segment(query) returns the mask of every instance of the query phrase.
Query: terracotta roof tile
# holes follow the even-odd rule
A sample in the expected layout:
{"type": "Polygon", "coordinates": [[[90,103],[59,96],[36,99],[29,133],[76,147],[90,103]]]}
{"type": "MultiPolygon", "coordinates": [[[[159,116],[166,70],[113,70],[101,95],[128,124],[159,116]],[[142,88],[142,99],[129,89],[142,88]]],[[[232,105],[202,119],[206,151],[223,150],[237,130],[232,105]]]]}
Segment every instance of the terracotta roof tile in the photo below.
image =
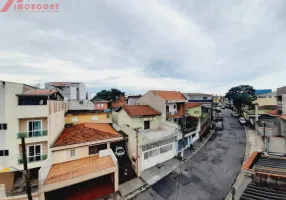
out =
{"type": "Polygon", "coordinates": [[[166,91],[150,90],[157,95],[158,95],[165,99],[166,100],[186,100],[184,96],[183,96],[181,92],[177,91],[166,91]]]}
{"type": "Polygon", "coordinates": [[[187,104],[186,102],[186,106],[185,104],[186,108],[192,108],[196,107],[201,106],[202,103],[194,102],[188,102],[187,104]]]}
{"type": "Polygon", "coordinates": [[[63,131],[56,141],[54,145],[54,147],[76,144],[94,141],[102,140],[121,137],[121,135],[116,131],[108,124],[90,123],[81,123],[83,124],[78,124],[64,129],[63,131]]]}
{"type": "Polygon", "coordinates": [[[110,168],[114,166],[111,156],[108,156],[100,157],[97,155],[93,156],[91,156],[75,160],[57,164],[53,165],[52,166],[49,172],[44,184],[50,184],[58,182],[76,177],[88,174],[94,172],[100,171],[104,169],[110,168]]]}
{"type": "Polygon", "coordinates": [[[161,113],[155,109],[148,105],[127,105],[123,106],[123,108],[127,113],[130,117],[148,116],[161,115],[161,113]]]}
{"type": "Polygon", "coordinates": [[[56,90],[42,89],[38,89],[40,90],[31,90],[24,93],[21,95],[47,95],[47,96],[55,93],[59,91],[56,90]]]}

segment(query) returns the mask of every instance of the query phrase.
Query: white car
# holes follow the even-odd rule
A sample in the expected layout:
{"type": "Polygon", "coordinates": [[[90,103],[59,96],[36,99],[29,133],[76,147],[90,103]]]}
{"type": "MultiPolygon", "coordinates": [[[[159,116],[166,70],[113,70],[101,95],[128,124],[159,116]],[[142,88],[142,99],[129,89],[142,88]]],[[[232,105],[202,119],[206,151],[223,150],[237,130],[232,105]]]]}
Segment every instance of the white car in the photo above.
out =
{"type": "Polygon", "coordinates": [[[239,120],[239,122],[243,125],[247,124],[246,123],[246,121],[244,117],[240,117],[239,120]]]}
{"type": "Polygon", "coordinates": [[[239,116],[237,112],[233,112],[232,115],[232,116],[237,117],[239,116]]]}
{"type": "Polygon", "coordinates": [[[121,157],[125,155],[125,151],[123,147],[119,146],[116,146],[115,148],[115,152],[114,152],[116,157],[121,157]]]}

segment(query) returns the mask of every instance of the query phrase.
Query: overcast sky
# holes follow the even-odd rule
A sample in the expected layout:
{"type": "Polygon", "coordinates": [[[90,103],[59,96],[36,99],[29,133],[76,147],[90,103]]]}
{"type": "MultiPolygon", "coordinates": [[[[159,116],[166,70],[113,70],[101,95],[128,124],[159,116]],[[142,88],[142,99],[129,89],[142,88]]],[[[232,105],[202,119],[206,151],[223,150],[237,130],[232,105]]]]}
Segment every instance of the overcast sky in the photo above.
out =
{"type": "MultiPolygon", "coordinates": [[[[286,84],[286,0],[278,0],[165,0],[159,1],[151,0],[52,0],[60,4],[60,13],[17,13],[13,11],[6,13],[0,13],[0,80],[21,82],[31,84],[53,81],[80,81],[86,84],[91,94],[105,88],[118,88],[129,93],[143,93],[150,89],[179,90],[186,92],[205,92],[217,94],[224,94],[230,87],[242,84],[249,84],[258,89],[268,88],[273,89],[286,84]]],[[[0,0],[1,8],[7,0],[0,0]]],[[[51,0],[38,0],[38,2],[51,2],[51,0]]]]}

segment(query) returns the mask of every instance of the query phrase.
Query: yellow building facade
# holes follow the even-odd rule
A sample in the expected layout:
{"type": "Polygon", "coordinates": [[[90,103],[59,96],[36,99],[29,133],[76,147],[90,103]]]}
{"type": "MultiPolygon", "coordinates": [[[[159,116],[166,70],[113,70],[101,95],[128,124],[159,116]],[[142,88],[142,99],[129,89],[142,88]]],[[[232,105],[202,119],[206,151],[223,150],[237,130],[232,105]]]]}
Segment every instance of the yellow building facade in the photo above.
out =
{"type": "Polygon", "coordinates": [[[87,112],[83,111],[82,113],[67,113],[65,116],[65,123],[68,124],[74,124],[90,122],[99,123],[112,123],[112,117],[110,112],[104,112],[100,113],[96,112],[87,112]]]}

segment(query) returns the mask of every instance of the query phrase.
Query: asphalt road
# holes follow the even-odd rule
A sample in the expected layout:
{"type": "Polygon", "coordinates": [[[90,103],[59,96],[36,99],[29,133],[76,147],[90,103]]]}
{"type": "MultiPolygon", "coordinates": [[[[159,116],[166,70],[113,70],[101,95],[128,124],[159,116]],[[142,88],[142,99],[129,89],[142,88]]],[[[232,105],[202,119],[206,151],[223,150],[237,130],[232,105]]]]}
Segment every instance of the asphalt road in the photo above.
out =
{"type": "Polygon", "coordinates": [[[235,180],[235,179],[239,172],[244,158],[245,150],[245,134],[243,128],[239,123],[237,118],[230,116],[231,111],[227,109],[222,110],[224,120],[224,130],[215,132],[208,142],[200,150],[196,155],[189,160],[179,169],[165,177],[144,192],[138,195],[135,199],[139,200],[219,200],[224,199],[235,180]]]}

